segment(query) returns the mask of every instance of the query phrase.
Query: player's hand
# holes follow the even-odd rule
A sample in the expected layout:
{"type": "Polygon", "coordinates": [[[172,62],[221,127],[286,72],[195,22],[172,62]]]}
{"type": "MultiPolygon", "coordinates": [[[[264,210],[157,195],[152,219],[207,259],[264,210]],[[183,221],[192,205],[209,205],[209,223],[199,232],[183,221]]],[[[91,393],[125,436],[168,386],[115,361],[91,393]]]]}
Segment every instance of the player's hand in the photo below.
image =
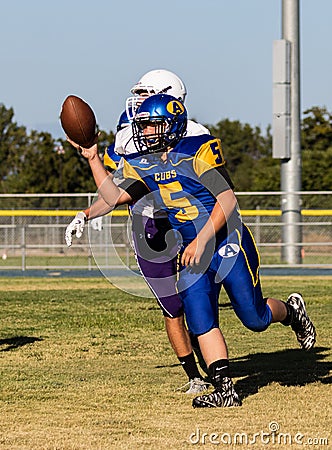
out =
{"type": "Polygon", "coordinates": [[[198,265],[200,262],[206,246],[206,243],[202,240],[204,239],[199,239],[196,237],[184,250],[181,258],[181,262],[183,266],[191,266],[198,265]]]}
{"type": "Polygon", "coordinates": [[[72,246],[72,238],[75,233],[78,240],[82,235],[84,230],[85,222],[87,221],[87,217],[85,213],[82,211],[83,212],[78,212],[75,217],[72,221],[67,227],[65,233],[65,240],[68,247],[72,246]]]}
{"type": "Polygon", "coordinates": [[[78,144],[76,143],[67,136],[66,138],[69,143],[84,157],[89,160],[91,160],[95,158],[98,154],[98,147],[97,142],[98,136],[96,136],[96,142],[89,148],[84,148],[78,144]]]}

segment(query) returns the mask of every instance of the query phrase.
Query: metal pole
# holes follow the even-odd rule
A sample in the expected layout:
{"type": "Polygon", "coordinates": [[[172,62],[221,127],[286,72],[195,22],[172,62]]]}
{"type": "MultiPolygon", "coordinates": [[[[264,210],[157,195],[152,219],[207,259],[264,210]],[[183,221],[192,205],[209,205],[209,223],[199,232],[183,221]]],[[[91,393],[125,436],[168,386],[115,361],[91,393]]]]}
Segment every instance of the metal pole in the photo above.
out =
{"type": "Polygon", "coordinates": [[[299,0],[282,0],[282,38],[290,42],[291,47],[290,68],[290,87],[291,91],[290,98],[290,159],[281,159],[281,190],[283,191],[281,208],[282,212],[282,239],[284,244],[283,248],[282,257],[288,264],[297,264],[301,263],[301,245],[302,240],[301,217],[301,198],[299,194],[293,194],[297,191],[301,191],[301,146],[300,137],[301,133],[300,126],[300,84],[299,17],[299,0]]]}
{"type": "Polygon", "coordinates": [[[21,229],[21,256],[22,260],[21,265],[21,270],[24,271],[26,270],[26,227],[23,225],[21,229]]]}

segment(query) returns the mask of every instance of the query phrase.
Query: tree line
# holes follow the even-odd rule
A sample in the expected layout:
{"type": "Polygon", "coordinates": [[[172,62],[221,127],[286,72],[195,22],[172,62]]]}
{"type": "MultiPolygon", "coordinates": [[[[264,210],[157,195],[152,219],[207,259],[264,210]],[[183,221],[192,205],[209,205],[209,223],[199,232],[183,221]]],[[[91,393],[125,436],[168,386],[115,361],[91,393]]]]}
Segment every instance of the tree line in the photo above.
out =
{"type": "MultiPolygon", "coordinates": [[[[55,139],[49,132],[27,131],[26,127],[18,125],[14,120],[14,110],[0,103],[0,193],[73,193],[96,192],[95,185],[87,161],[82,157],[63,139],[55,139]]],[[[237,191],[280,191],[280,160],[272,158],[272,135],[270,126],[263,132],[260,127],[242,123],[236,120],[222,119],[216,125],[204,124],[210,129],[211,134],[221,139],[227,166],[237,191]]],[[[302,168],[302,191],[330,190],[332,185],[332,113],[325,107],[316,106],[304,111],[301,124],[302,168]]],[[[261,207],[278,206],[279,198],[270,199],[253,197],[245,200],[245,207],[256,208],[258,201],[261,207]]],[[[324,197],[324,200],[305,196],[305,207],[331,207],[331,200],[324,197]]],[[[114,132],[101,130],[99,142],[100,149],[105,150],[114,140],[114,132]]]]}

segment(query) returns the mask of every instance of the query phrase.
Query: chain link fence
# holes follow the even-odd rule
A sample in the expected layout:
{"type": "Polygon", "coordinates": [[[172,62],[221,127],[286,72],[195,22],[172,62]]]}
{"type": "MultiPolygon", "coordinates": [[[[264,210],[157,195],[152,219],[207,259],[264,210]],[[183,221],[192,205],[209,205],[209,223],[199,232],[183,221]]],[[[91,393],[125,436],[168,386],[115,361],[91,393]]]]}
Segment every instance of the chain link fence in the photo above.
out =
{"type": "MultiPolygon", "coordinates": [[[[78,211],[87,208],[93,201],[95,194],[36,194],[32,195],[2,194],[0,198],[0,269],[22,270],[23,271],[32,269],[69,270],[81,269],[88,270],[122,268],[126,267],[137,268],[131,241],[131,223],[126,208],[117,209],[108,215],[89,222],[81,239],[73,238],[73,245],[68,249],[64,239],[65,229],[78,211]]],[[[241,193],[237,194],[244,222],[249,226],[255,238],[261,257],[261,267],[291,267],[282,260],[283,251],[282,230],[283,225],[281,211],[274,207],[263,209],[264,205],[276,203],[276,197],[280,197],[282,193],[241,193]],[[243,210],[241,204],[246,205],[246,197],[257,196],[256,210],[243,210]]],[[[302,192],[301,196],[314,196],[325,208],[324,210],[312,209],[303,209],[301,218],[302,240],[296,243],[301,249],[301,267],[332,268],[332,199],[331,192],[302,192]]]]}

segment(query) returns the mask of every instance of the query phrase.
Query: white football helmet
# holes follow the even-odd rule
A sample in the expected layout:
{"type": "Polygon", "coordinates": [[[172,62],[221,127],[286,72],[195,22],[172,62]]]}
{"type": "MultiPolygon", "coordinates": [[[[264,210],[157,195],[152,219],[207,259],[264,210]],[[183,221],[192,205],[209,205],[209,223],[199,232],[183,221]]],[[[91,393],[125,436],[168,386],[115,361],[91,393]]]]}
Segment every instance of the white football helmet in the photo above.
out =
{"type": "Polygon", "coordinates": [[[128,118],[132,121],[137,109],[144,100],[145,98],[158,93],[171,95],[176,98],[184,102],[186,94],[186,88],[182,80],[177,75],[170,71],[163,69],[157,69],[148,72],[140,78],[140,80],[132,87],[131,92],[135,96],[129,97],[126,101],[126,110],[128,118]]]}

